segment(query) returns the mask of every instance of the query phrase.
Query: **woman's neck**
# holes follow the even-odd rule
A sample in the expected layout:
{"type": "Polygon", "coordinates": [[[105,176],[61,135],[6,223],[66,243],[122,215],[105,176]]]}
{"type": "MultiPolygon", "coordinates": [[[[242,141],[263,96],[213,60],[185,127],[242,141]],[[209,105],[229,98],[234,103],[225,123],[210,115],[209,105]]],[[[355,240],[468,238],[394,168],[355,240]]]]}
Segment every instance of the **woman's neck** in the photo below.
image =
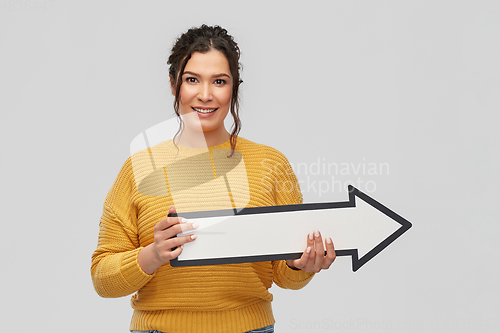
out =
{"type": "Polygon", "coordinates": [[[176,138],[175,143],[182,146],[192,148],[200,148],[216,146],[222,144],[230,139],[230,135],[224,127],[222,131],[213,131],[209,132],[197,131],[191,131],[187,129],[183,129],[176,138]]]}

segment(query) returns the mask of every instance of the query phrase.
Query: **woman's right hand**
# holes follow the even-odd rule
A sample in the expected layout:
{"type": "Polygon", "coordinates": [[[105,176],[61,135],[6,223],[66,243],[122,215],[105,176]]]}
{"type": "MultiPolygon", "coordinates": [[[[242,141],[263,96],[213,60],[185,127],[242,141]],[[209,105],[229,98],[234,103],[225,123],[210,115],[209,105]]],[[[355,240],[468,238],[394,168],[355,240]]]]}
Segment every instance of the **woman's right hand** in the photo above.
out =
{"type": "MultiPolygon", "coordinates": [[[[179,236],[175,237],[179,233],[196,229],[199,226],[195,223],[187,223],[187,220],[181,217],[166,217],[154,226],[154,242],[140,250],[138,256],[138,261],[139,265],[144,272],[150,275],[154,273],[157,269],[171,260],[177,258],[182,252],[184,244],[194,241],[196,239],[196,235],[179,236]]],[[[177,212],[172,204],[169,209],[169,214],[177,212]]]]}

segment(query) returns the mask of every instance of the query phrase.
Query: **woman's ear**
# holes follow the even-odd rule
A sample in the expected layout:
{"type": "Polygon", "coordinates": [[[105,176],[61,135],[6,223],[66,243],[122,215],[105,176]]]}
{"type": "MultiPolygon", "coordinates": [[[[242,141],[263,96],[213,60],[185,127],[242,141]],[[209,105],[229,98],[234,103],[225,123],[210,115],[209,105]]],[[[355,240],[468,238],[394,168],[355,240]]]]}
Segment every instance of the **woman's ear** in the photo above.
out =
{"type": "Polygon", "coordinates": [[[172,75],[170,73],[169,76],[170,84],[172,95],[175,97],[176,96],[175,91],[176,90],[175,87],[175,83],[172,75]]]}

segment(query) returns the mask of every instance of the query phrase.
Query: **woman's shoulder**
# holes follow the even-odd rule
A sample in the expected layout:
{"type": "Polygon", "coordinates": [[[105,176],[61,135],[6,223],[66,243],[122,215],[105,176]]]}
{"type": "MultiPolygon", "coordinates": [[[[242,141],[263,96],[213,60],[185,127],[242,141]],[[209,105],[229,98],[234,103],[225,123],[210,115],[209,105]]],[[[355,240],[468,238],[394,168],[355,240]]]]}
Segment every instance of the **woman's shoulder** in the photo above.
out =
{"type": "Polygon", "coordinates": [[[130,155],[128,159],[133,161],[136,160],[140,160],[146,158],[147,160],[151,160],[151,156],[155,156],[157,158],[160,156],[164,156],[171,155],[176,153],[176,148],[171,139],[163,141],[154,145],[145,147],[141,147],[140,149],[131,150],[130,155]]]}
{"type": "Polygon", "coordinates": [[[271,159],[280,162],[284,162],[288,163],[286,156],[279,150],[273,147],[263,144],[257,143],[238,136],[236,149],[240,151],[242,154],[247,155],[251,154],[261,158],[271,159]]]}
{"type": "Polygon", "coordinates": [[[123,168],[132,169],[135,177],[140,174],[147,174],[161,165],[165,165],[169,163],[176,152],[172,140],[167,140],[154,145],[150,147],[142,147],[135,151],[131,151],[130,155],[124,163],[123,168]]]}

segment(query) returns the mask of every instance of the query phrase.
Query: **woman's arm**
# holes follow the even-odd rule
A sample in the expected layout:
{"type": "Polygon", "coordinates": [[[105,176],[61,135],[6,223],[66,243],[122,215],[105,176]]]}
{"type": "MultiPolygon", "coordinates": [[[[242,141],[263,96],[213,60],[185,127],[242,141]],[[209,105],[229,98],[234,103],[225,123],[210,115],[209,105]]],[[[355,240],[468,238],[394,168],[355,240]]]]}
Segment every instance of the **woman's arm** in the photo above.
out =
{"type": "MultiPolygon", "coordinates": [[[[94,286],[98,294],[104,297],[119,297],[128,295],[137,291],[152,279],[157,269],[179,255],[182,251],[182,245],[195,239],[193,236],[173,237],[177,234],[187,230],[192,230],[197,228],[180,217],[167,217],[157,223],[154,227],[154,242],[146,247],[140,247],[137,223],[138,209],[131,198],[137,194],[131,161],[129,158],[122,168],[113,186],[107,195],[100,223],[100,228],[97,248],[92,256],[91,274],[94,286]]],[[[175,212],[175,208],[171,205],[169,213],[175,212]]]]}
{"type": "Polygon", "coordinates": [[[137,232],[124,225],[122,220],[110,207],[105,204],[103,214],[101,218],[98,245],[92,256],[91,274],[95,290],[101,297],[120,297],[128,295],[135,292],[148,282],[153,277],[144,272],[138,264],[137,259],[138,254],[141,249],[137,237],[137,232]]]}
{"type": "MultiPolygon", "coordinates": [[[[153,274],[157,269],[171,260],[177,258],[182,252],[184,244],[195,240],[197,236],[193,235],[178,237],[173,237],[180,233],[189,230],[195,230],[198,226],[194,223],[186,223],[187,219],[180,217],[167,217],[155,225],[154,230],[154,242],[140,250],[138,254],[138,263],[142,270],[148,274],[153,274]]],[[[172,204],[169,209],[169,214],[177,212],[172,204]]]]}
{"type": "MultiPolygon", "coordinates": [[[[323,238],[318,230],[307,235],[307,246],[300,259],[277,262],[273,262],[274,280],[277,285],[283,288],[294,289],[299,289],[305,286],[312,278],[315,272],[318,272],[323,269],[328,269],[335,259],[335,252],[333,243],[330,237],[326,238],[325,246],[323,243],[323,238]]],[[[286,157],[281,154],[281,158],[277,160],[274,168],[275,174],[275,196],[277,205],[302,204],[302,196],[299,183],[286,157]]]]}
{"type": "Polygon", "coordinates": [[[99,234],[97,247],[92,256],[91,274],[94,287],[98,294],[103,297],[119,297],[128,295],[135,292],[151,280],[152,276],[147,274],[142,270],[137,261],[138,255],[142,248],[139,242],[137,226],[138,211],[132,200],[135,187],[135,181],[131,159],[130,157],[122,167],[116,179],[105,200],[103,212],[99,226],[99,234]]]}

